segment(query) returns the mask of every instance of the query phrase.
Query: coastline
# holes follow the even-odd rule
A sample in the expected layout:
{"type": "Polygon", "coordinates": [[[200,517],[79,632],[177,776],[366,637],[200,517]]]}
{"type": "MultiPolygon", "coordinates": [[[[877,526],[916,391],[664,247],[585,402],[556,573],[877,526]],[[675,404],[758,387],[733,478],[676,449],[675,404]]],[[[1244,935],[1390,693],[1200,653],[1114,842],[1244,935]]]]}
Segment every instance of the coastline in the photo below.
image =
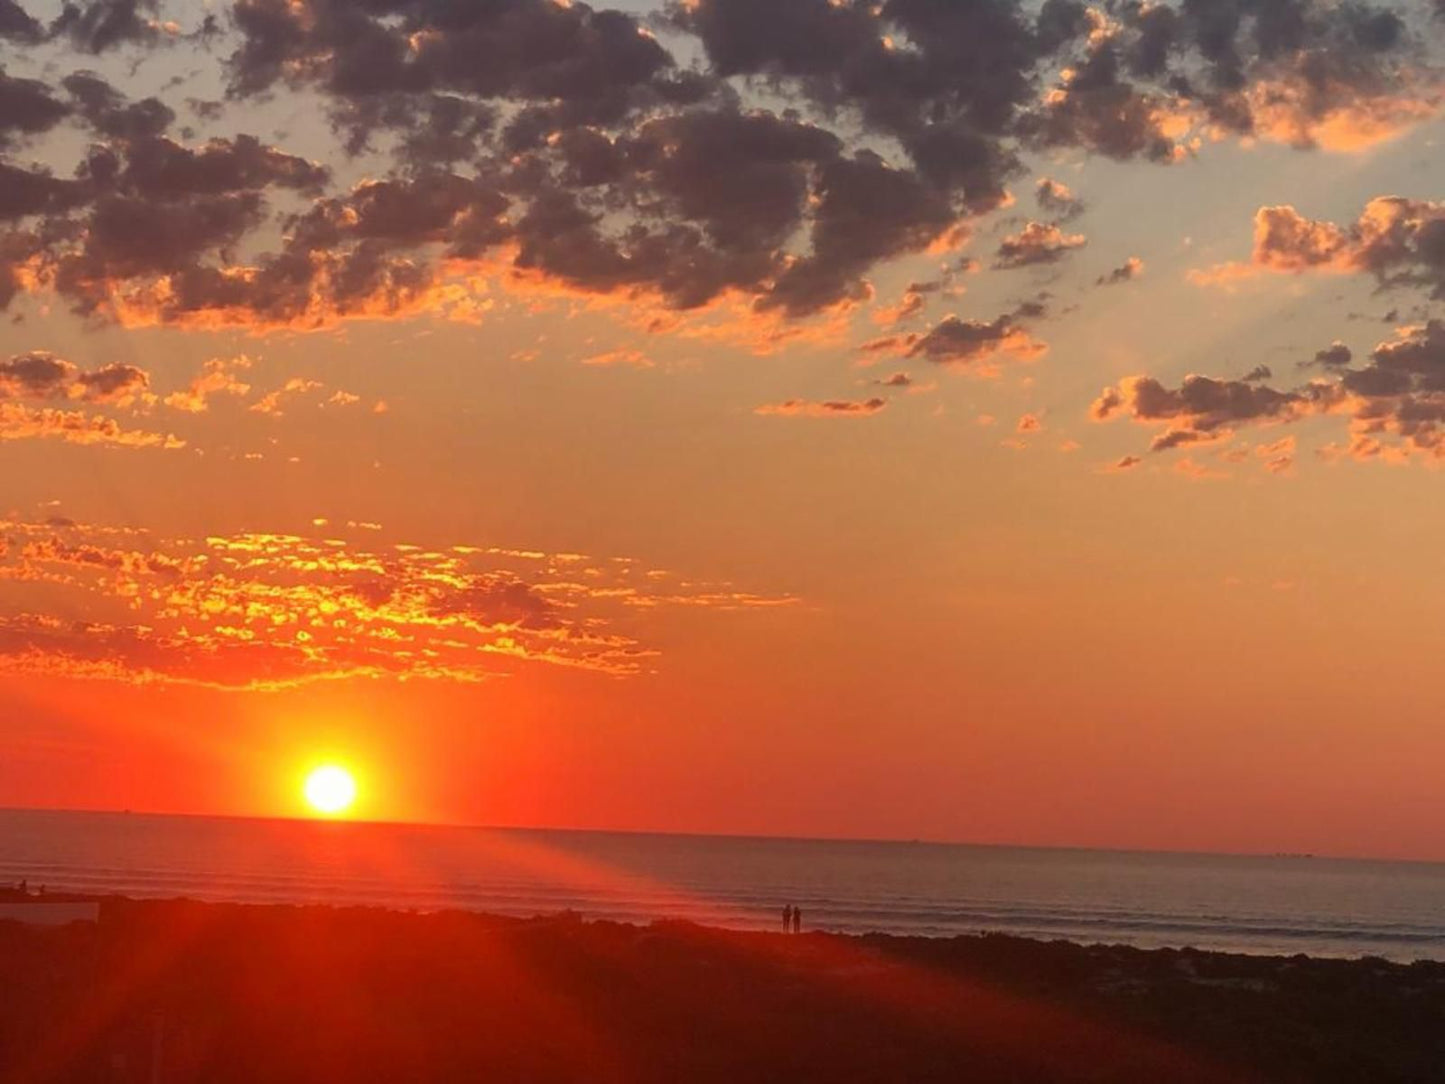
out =
{"type": "Polygon", "coordinates": [[[437,1080],[791,1081],[968,1079],[972,1081],[1438,1081],[1445,1058],[1445,964],[1246,955],[1035,940],[999,934],[928,937],[740,932],[672,920],[637,926],[564,914],[522,920],[463,911],[416,914],[373,908],[205,903],[104,897],[98,923],[45,928],[0,920],[0,974],[13,977],[0,997],[0,1081],[145,1080],[158,1033],[167,1081],[437,1080]]]}

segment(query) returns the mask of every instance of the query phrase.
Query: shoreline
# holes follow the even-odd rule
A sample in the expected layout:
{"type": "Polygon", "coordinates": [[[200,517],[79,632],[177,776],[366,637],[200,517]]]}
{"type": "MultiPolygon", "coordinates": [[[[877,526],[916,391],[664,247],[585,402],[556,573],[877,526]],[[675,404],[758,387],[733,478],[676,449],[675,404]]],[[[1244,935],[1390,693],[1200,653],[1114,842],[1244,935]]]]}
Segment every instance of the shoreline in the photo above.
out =
{"type": "MultiPolygon", "coordinates": [[[[1437,935],[1370,935],[1357,929],[1344,934],[1328,928],[1275,928],[1268,934],[1278,942],[1300,942],[1293,950],[1286,943],[1268,947],[1250,945],[1249,930],[1228,922],[1210,923],[1201,918],[1181,919],[1167,927],[1174,932],[1220,930],[1211,943],[1195,943],[1154,934],[1136,939],[1109,936],[1106,930],[1133,928],[1103,923],[1095,936],[1079,925],[1072,929],[1052,930],[1020,922],[1013,925],[959,924],[953,929],[841,928],[825,921],[807,927],[807,932],[858,940],[871,937],[939,942],[959,938],[1004,937],[1030,942],[1070,944],[1085,949],[1128,949],[1144,952],[1195,952],[1209,955],[1238,956],[1258,960],[1301,958],[1349,962],[1375,958],[1402,968],[1418,964],[1445,964],[1445,947],[1439,955],[1407,955],[1395,949],[1412,941],[1437,943],[1437,935]],[[1358,942],[1351,950],[1319,951],[1324,941],[1358,942]]],[[[709,915],[652,912],[639,902],[635,907],[591,900],[551,907],[543,900],[500,907],[449,903],[408,906],[382,890],[371,900],[343,892],[339,899],[263,897],[257,898],[223,894],[203,895],[183,890],[172,892],[115,891],[109,888],[64,888],[45,891],[46,886],[32,882],[29,896],[21,896],[12,884],[0,883],[0,904],[25,899],[32,901],[120,901],[136,903],[190,903],[215,906],[346,909],[411,916],[451,914],[518,921],[545,920],[568,916],[587,922],[598,922],[643,928],[659,924],[680,923],[737,934],[776,932],[776,918],[749,910],[727,915],[725,902],[709,915]]],[[[808,910],[809,917],[829,912],[808,910]]]]}
{"type": "MultiPolygon", "coordinates": [[[[1445,964],[1445,946],[1438,955],[1409,955],[1392,949],[1411,940],[1404,934],[1373,938],[1356,930],[1346,937],[1336,937],[1331,929],[1305,928],[1272,932],[1275,941],[1299,941],[1299,947],[1257,947],[1248,943],[1248,930],[1191,918],[1189,929],[1223,929],[1212,945],[1153,935],[1136,939],[1109,936],[1103,927],[1095,936],[1080,928],[1053,931],[1028,925],[961,925],[954,929],[841,928],[824,923],[806,926],[806,932],[844,938],[889,938],[937,942],[957,938],[1003,937],[1044,944],[1068,944],[1089,950],[1115,948],[1144,952],[1188,952],[1263,960],[1380,961],[1402,967],[1418,964],[1445,964]],[[1319,952],[1319,941],[1364,942],[1349,950],[1319,952]],[[1381,951],[1369,951],[1373,940],[1381,951]]],[[[60,889],[34,895],[39,886],[32,882],[32,895],[22,899],[11,886],[0,883],[0,905],[15,900],[122,900],[137,903],[186,903],[247,908],[323,908],[417,916],[440,915],[470,915],[509,921],[546,921],[567,916],[583,921],[646,928],[651,925],[686,924],[733,934],[769,934],[776,931],[776,918],[763,918],[753,912],[701,916],[623,908],[607,909],[607,905],[549,906],[544,902],[499,908],[487,906],[441,905],[412,906],[348,896],[339,900],[266,898],[250,899],[221,895],[204,896],[182,890],[170,893],[128,892],[106,889],[60,889]]],[[[1434,934],[1414,940],[1437,942],[1434,934]]],[[[1185,929],[1185,918],[1172,929],[1185,929]]]]}
{"type": "Polygon", "coordinates": [[[137,1067],[156,1012],[175,1034],[165,1080],[574,1080],[924,1080],[965,1076],[974,1081],[1436,1081],[1445,1058],[1445,963],[1254,955],[1033,940],[1000,933],[934,937],[736,931],[675,920],[633,925],[564,914],[526,919],[457,911],[416,914],[369,907],[144,900],[106,896],[97,923],[45,928],[0,921],[0,973],[17,977],[0,1001],[0,1071],[29,1036],[68,1032],[85,1020],[90,1038],[71,1053],[82,1062],[12,1079],[92,1080],[94,1067],[120,1052],[137,1067]],[[385,1035],[396,1032],[409,1057],[436,1057],[467,1072],[407,1075],[406,1059],[385,1035]],[[617,1074],[587,1074],[613,1046],[626,1051],[617,1074]]]}

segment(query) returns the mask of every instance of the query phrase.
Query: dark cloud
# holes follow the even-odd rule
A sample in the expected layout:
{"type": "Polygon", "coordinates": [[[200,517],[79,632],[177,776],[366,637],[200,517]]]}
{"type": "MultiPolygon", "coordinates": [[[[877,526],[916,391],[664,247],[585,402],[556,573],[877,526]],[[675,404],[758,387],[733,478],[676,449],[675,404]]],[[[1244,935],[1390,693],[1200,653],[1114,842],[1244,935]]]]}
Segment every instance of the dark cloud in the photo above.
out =
{"type": "Polygon", "coordinates": [[[993,265],[995,269],[1010,269],[1043,264],[1052,264],[1064,258],[1070,251],[1086,245],[1086,238],[1080,234],[1066,234],[1056,225],[1029,221],[1019,233],[1005,237],[997,248],[993,265]]]}
{"type": "Polygon", "coordinates": [[[62,80],[61,84],[76,102],[78,111],[87,123],[101,136],[117,140],[136,140],[161,135],[175,119],[175,113],[156,97],[150,97],[138,102],[130,102],[104,79],[92,72],[76,72],[62,80]]]}
{"type": "Polygon", "coordinates": [[[764,307],[780,307],[790,315],[804,315],[841,300],[860,296],[860,277],[876,262],[923,249],[944,234],[956,220],[956,213],[945,198],[909,172],[890,167],[875,155],[865,152],[854,158],[834,160],[822,169],[816,192],[818,203],[814,213],[810,253],[787,268],[762,300],[764,307]]]}
{"type": "Polygon", "coordinates": [[[831,221],[853,213],[857,202],[877,198],[884,209],[889,194],[840,162],[841,140],[822,128],[769,114],[710,109],[649,121],[615,158],[601,135],[588,130],[574,131],[562,147],[573,183],[605,182],[614,169],[630,172],[651,198],[661,198],[666,216],[698,223],[716,248],[729,252],[773,251],[801,227],[815,169],[823,168],[817,230],[827,236],[831,221]]]}
{"type": "Polygon", "coordinates": [[[48,131],[69,115],[70,107],[55,95],[45,83],[34,79],[11,77],[0,67],[0,149],[6,148],[17,136],[32,136],[48,131]]]}
{"type": "Polygon", "coordinates": [[[1169,96],[1138,87],[1127,80],[1114,42],[1105,40],[1076,67],[1068,68],[1069,77],[1046,98],[1044,104],[1026,116],[1021,125],[1032,141],[1047,147],[1076,146],[1119,161],[1140,157],[1167,164],[1178,156],[1180,150],[1164,124],[1169,96]]]}
{"type": "Polygon", "coordinates": [[[1153,452],[1228,436],[1238,426],[1270,421],[1289,421],[1308,408],[1308,399],[1299,393],[1282,392],[1247,380],[1223,380],[1190,374],[1177,388],[1170,389],[1152,377],[1133,377],[1105,390],[1092,406],[1091,413],[1096,420],[1105,421],[1125,411],[1137,422],[1164,426],[1150,444],[1153,452]]]}
{"type": "Polygon", "coordinates": [[[1344,342],[1336,341],[1328,347],[1317,351],[1310,363],[1331,369],[1338,369],[1349,365],[1353,359],[1352,351],[1344,342]]]}
{"type": "Polygon", "coordinates": [[[78,311],[89,314],[101,309],[122,282],[152,276],[180,275],[198,269],[201,257],[233,245],[261,221],[263,205],[260,196],[252,191],[192,197],[184,200],[163,202],[125,195],[108,195],[97,201],[87,220],[83,242],[78,249],[59,258],[55,272],[56,289],[73,301],[78,311]]]}
{"type": "Polygon", "coordinates": [[[50,35],[65,38],[74,49],[89,54],[99,54],[123,45],[154,45],[162,36],[154,0],[87,0],[83,3],[66,2],[50,28],[50,35]]]}
{"type": "Polygon", "coordinates": [[[1256,383],[1266,381],[1272,378],[1273,374],[1269,366],[1261,364],[1256,366],[1247,373],[1241,379],[1247,383],[1256,383]]]}
{"type": "MultiPolygon", "coordinates": [[[[95,72],[75,71],[59,84],[0,76],[0,141],[15,145],[74,116],[96,142],[72,178],[8,159],[0,164],[0,217],[30,221],[0,259],[0,305],[27,283],[57,290],[83,313],[128,321],[318,327],[348,316],[408,315],[455,302],[443,281],[467,260],[510,260],[514,281],[589,293],[617,293],[687,311],[736,294],[766,318],[804,318],[872,297],[876,268],[905,254],[958,247],[976,217],[1006,204],[1024,152],[1054,145],[1115,157],[1175,161],[1204,136],[1232,132],[1308,146],[1349,133],[1396,131],[1436,108],[1418,89],[1419,57],[1398,17],[1364,3],[1339,6],[1320,0],[1235,0],[1223,6],[1185,0],[1172,7],[1123,1],[1098,12],[1074,0],[1048,0],[1039,9],[1010,0],[792,0],[698,0],[669,5],[659,20],[553,0],[239,0],[180,31],[148,0],[74,0],[48,28],[54,43],[88,55],[183,40],[220,58],[229,101],[298,92],[374,180],[350,192],[335,189],[327,167],[241,134],[194,145],[161,97],[130,101],[95,72]]],[[[1049,264],[1084,241],[1058,228],[1083,207],[1063,184],[1044,178],[1034,195],[1053,222],[1030,224],[999,247],[997,267],[1049,264]]],[[[1439,231],[1417,204],[1400,224],[1367,265],[1384,277],[1438,277],[1439,231]]],[[[11,0],[0,0],[0,33],[23,39],[40,31],[11,0]]],[[[1314,250],[1317,267],[1338,259],[1327,230],[1314,250]]],[[[1127,263],[1101,281],[1124,282],[1138,267],[1127,263]]],[[[197,117],[214,121],[216,103],[199,103],[197,117]]],[[[914,291],[906,316],[923,308],[914,291]]]]}
{"type": "Polygon", "coordinates": [[[73,380],[75,367],[70,363],[44,352],[38,351],[0,360],[0,395],[10,398],[34,398],[43,399],[60,397],[73,380]]]}
{"type": "Polygon", "coordinates": [[[901,352],[906,356],[949,365],[968,365],[987,361],[998,355],[1011,355],[1019,359],[1033,358],[1043,353],[1046,347],[1023,328],[1012,314],[1003,314],[991,321],[982,321],[949,316],[921,335],[910,335],[900,342],[901,352]]]}
{"type": "Polygon", "coordinates": [[[408,248],[447,240],[461,245],[469,236],[483,242],[498,239],[501,227],[495,221],[508,205],[507,198],[490,185],[450,173],[436,172],[410,178],[362,182],[345,198],[327,198],[316,202],[308,212],[292,220],[291,247],[312,251],[330,250],[347,240],[373,241],[391,247],[408,248]]]}
{"type": "Polygon", "coordinates": [[[15,0],[0,0],[0,37],[24,44],[34,44],[39,42],[43,36],[43,29],[40,23],[34,18],[15,0]]]}
{"type": "Polygon", "coordinates": [[[264,145],[253,135],[240,135],[233,139],[215,138],[197,148],[189,148],[162,136],[137,140],[128,147],[126,162],[118,181],[123,188],[139,196],[172,199],[195,195],[208,196],[259,190],[273,186],[318,194],[330,173],[324,166],[264,145]]]}
{"type": "Polygon", "coordinates": [[[561,104],[571,123],[617,119],[638,101],[663,98],[674,68],[671,56],[627,14],[541,0],[510,0],[502,3],[461,5],[439,0],[381,0],[363,5],[344,0],[237,0],[232,13],[243,40],[229,60],[232,94],[242,96],[264,90],[284,79],[315,81],[337,98],[358,99],[395,93],[454,92],[478,97],[561,104]]]}
{"type": "Polygon", "coordinates": [[[928,0],[892,0],[876,7],[864,4],[801,0],[781,19],[778,6],[755,0],[703,0],[673,8],[675,23],[697,35],[716,71],[722,75],[759,75],[792,80],[808,97],[825,106],[857,108],[867,125],[917,144],[937,125],[956,134],[969,130],[985,134],[1004,130],[1017,106],[1031,94],[1029,72],[1044,51],[1025,13],[1013,4],[992,0],[965,5],[928,0]]]}
{"type": "Polygon", "coordinates": [[[113,363],[94,370],[82,370],[72,362],[44,351],[31,351],[0,360],[0,399],[26,399],[42,401],[70,400],[95,403],[124,402],[143,394],[149,389],[149,376],[145,371],[129,364],[113,363]]]}
{"type": "Polygon", "coordinates": [[[876,379],[871,383],[883,387],[909,387],[914,383],[913,379],[905,372],[900,371],[883,378],[876,379]]]}
{"type": "MultiPolygon", "coordinates": [[[[219,195],[189,195],[163,207],[201,217],[199,227],[179,231],[175,244],[161,244],[150,267],[125,266],[120,261],[133,238],[117,238],[96,256],[96,240],[111,241],[111,233],[90,231],[82,254],[60,267],[64,273],[75,267],[81,272],[59,281],[60,288],[96,305],[113,290],[115,281],[147,272],[164,276],[164,288],[143,298],[143,317],[164,322],[216,321],[264,326],[321,327],[346,316],[385,316],[417,308],[436,283],[435,269],[409,255],[414,248],[446,243],[448,255],[471,259],[509,234],[498,216],[508,203],[492,186],[443,172],[403,179],[363,182],[346,196],[317,199],[306,212],[289,216],[280,250],[238,267],[214,267],[201,261],[203,253],[225,250],[238,232],[248,229],[261,201],[258,192],[230,192],[219,195]]],[[[283,176],[299,182],[305,177],[286,166],[283,176]]]]}
{"type": "MultiPolygon", "coordinates": [[[[251,135],[215,139],[195,148],[154,133],[170,116],[129,106],[102,81],[84,74],[66,81],[82,112],[97,129],[107,129],[116,143],[94,146],[72,181],[35,170],[22,170],[0,163],[0,218],[48,215],[29,255],[40,259],[40,275],[81,313],[108,317],[169,318],[192,304],[234,304],[237,295],[304,286],[320,273],[318,267],[302,268],[293,261],[289,285],[251,269],[233,270],[236,250],[267,218],[266,192],[274,188],[317,194],[330,176],[325,167],[265,146],[251,135]],[[165,307],[157,310],[148,297],[165,297],[165,307]]],[[[306,290],[300,289],[293,303],[305,305],[306,290]]]]}
{"type": "MultiPolygon", "coordinates": [[[[1344,446],[1329,445],[1325,451],[1362,459],[1422,454],[1434,459],[1445,458],[1445,322],[1431,320],[1422,326],[1401,329],[1395,337],[1374,347],[1365,365],[1351,369],[1349,348],[1338,342],[1316,354],[1327,375],[1292,390],[1278,390],[1258,382],[1269,377],[1264,367],[1239,382],[1190,375],[1174,390],[1149,377],[1133,377],[1105,390],[1092,407],[1093,418],[1103,421],[1124,414],[1157,430],[1150,447],[1156,451],[1229,437],[1235,430],[1251,426],[1291,422],[1308,416],[1337,415],[1348,419],[1350,439],[1344,446]]],[[[1274,454],[1273,445],[1269,450],[1271,469],[1285,469],[1294,459],[1274,454]]]]}
{"type": "Polygon", "coordinates": [[[1131,256],[1121,265],[1096,279],[1095,285],[1100,286],[1118,285],[1135,280],[1143,273],[1144,265],[1140,258],[1131,256]]]}
{"type": "MultiPolygon", "coordinates": [[[[1401,380],[1410,392],[1445,393],[1445,321],[1431,320],[1422,327],[1406,329],[1395,339],[1380,344],[1371,352],[1369,364],[1361,374],[1380,373],[1401,380]]],[[[1350,375],[1346,372],[1346,387],[1350,375]]]]}
{"type": "Polygon", "coordinates": [[[23,168],[0,161],[0,221],[8,221],[35,215],[46,215],[63,212],[84,202],[89,194],[85,186],[75,181],[56,177],[41,167],[23,168]]]}
{"type": "Polygon", "coordinates": [[[399,141],[394,151],[399,161],[423,168],[452,166],[457,162],[474,160],[483,154],[497,122],[497,111],[492,105],[453,94],[394,92],[338,102],[332,112],[333,127],[342,135],[344,149],[353,156],[374,149],[379,133],[396,133],[399,141]]]}
{"type": "Polygon", "coordinates": [[[840,400],[813,401],[794,399],[774,404],[766,404],[755,408],[754,413],[766,416],[829,418],[860,418],[875,415],[887,407],[887,400],[877,397],[860,401],[840,400]]]}

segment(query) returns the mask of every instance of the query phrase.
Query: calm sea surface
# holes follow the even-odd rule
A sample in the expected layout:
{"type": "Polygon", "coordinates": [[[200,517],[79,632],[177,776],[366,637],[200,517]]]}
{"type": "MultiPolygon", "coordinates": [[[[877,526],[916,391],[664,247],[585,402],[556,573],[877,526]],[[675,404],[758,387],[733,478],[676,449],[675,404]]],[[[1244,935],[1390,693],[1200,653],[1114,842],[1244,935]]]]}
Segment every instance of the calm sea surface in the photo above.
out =
{"type": "Polygon", "coordinates": [[[522,916],[573,909],[587,916],[641,922],[668,916],[742,928],[775,928],[784,903],[799,905],[808,929],[941,936],[982,931],[1142,946],[1186,946],[1257,953],[1445,959],[1445,865],[1286,857],[1246,857],[900,843],[850,842],[222,819],[121,814],[0,811],[0,883],[26,880],[55,889],[251,902],[312,902],[426,910],[457,908],[522,916]]]}

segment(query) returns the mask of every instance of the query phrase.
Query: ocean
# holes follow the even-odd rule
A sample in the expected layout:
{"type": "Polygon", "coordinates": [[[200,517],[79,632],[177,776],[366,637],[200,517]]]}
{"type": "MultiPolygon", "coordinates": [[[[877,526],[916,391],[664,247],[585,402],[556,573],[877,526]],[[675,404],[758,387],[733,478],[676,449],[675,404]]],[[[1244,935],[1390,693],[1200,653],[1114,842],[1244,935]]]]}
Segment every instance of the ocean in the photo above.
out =
{"type": "Polygon", "coordinates": [[[742,929],[776,929],[784,904],[800,907],[806,929],[936,936],[993,931],[1036,938],[1254,953],[1349,957],[1372,955],[1396,960],[1445,959],[1445,864],[913,843],[696,836],[16,810],[0,812],[0,884],[21,881],[55,890],[256,903],[317,903],[419,910],[461,909],[519,916],[575,911],[586,917],[639,923],[676,918],[742,929]]]}

